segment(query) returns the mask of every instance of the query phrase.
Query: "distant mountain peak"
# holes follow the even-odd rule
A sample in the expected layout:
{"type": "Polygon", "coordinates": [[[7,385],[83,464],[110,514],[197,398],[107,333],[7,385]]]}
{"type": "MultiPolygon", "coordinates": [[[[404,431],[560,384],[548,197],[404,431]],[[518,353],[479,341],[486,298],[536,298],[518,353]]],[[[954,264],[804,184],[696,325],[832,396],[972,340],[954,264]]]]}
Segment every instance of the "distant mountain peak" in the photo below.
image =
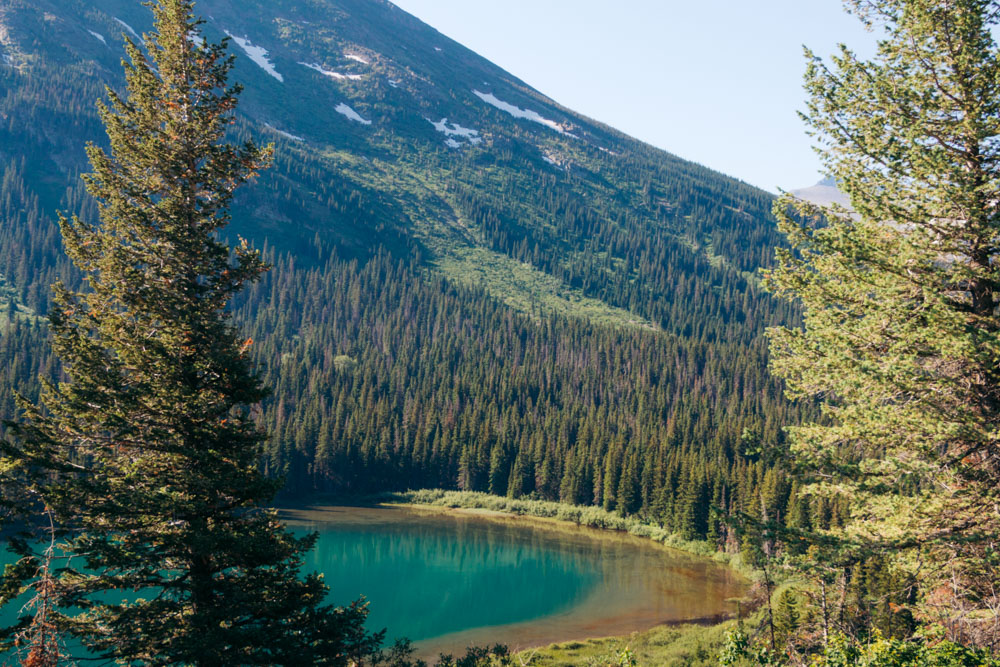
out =
{"type": "Polygon", "coordinates": [[[831,177],[826,177],[813,186],[792,190],[791,194],[796,197],[820,206],[827,206],[835,204],[842,206],[846,208],[850,208],[850,199],[837,186],[836,180],[831,177]]]}

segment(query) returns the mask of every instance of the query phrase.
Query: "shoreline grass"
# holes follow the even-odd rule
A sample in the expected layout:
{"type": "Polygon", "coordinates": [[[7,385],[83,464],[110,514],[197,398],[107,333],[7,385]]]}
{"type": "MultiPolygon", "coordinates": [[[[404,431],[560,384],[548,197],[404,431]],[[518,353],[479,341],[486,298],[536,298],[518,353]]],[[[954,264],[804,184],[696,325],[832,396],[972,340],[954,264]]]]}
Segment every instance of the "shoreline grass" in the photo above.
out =
{"type": "Polygon", "coordinates": [[[737,621],[730,620],[711,625],[687,624],[667,624],[627,635],[557,643],[516,653],[514,664],[529,667],[612,667],[631,664],[641,667],[717,667],[718,657],[725,643],[726,633],[737,626],[737,621]],[[626,656],[635,661],[629,664],[626,656]]]}

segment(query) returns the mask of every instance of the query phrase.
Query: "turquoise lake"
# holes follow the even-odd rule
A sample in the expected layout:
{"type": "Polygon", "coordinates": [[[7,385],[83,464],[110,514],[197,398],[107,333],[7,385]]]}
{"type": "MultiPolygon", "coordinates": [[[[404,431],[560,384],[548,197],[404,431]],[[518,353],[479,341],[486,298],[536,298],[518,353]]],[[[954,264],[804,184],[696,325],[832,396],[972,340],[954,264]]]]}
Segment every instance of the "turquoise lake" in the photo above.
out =
{"type": "MultiPolygon", "coordinates": [[[[583,638],[623,634],[663,623],[690,620],[710,620],[734,611],[728,599],[742,595],[746,584],[732,572],[713,563],[628,535],[548,522],[463,511],[431,511],[412,508],[314,507],[281,511],[288,525],[297,532],[315,531],[320,535],[315,550],[307,556],[307,569],[322,572],[335,604],[347,604],[363,595],[370,603],[369,629],[387,628],[387,640],[405,636],[413,641],[420,657],[462,652],[466,646],[503,643],[515,649],[583,638]]],[[[0,609],[0,623],[7,625],[17,616],[16,604],[0,609]]]]}
{"type": "Polygon", "coordinates": [[[734,573],[714,563],[628,535],[556,523],[462,511],[429,511],[412,508],[322,507],[282,512],[292,528],[319,532],[317,547],[308,559],[308,568],[323,572],[336,604],[346,604],[363,593],[370,603],[369,628],[388,628],[388,638],[407,637],[414,641],[419,654],[428,658],[440,652],[460,653],[467,645],[501,642],[515,650],[553,642],[627,633],[667,622],[710,619],[735,611],[727,600],[744,594],[744,582],[734,573]]]}

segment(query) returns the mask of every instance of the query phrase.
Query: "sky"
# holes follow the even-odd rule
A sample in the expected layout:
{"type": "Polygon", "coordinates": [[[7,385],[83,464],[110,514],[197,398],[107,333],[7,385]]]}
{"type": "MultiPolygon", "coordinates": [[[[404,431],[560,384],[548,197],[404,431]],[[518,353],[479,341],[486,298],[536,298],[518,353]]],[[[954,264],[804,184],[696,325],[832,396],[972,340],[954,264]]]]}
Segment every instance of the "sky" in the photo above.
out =
{"type": "Polygon", "coordinates": [[[558,103],[681,157],[692,160],[772,192],[811,185],[820,179],[821,165],[797,112],[805,108],[802,78],[805,66],[803,44],[826,59],[842,42],[866,57],[873,52],[874,36],[844,10],[839,0],[486,0],[393,0],[398,6],[520,78],[558,103]]]}

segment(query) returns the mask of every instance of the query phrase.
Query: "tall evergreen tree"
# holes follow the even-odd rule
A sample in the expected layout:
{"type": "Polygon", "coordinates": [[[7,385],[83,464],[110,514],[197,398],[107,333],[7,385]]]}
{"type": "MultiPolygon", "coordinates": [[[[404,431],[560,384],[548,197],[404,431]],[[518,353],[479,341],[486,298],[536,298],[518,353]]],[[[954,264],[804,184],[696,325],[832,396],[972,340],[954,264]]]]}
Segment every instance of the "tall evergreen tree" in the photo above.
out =
{"type": "MultiPolygon", "coordinates": [[[[993,35],[1000,18],[1000,3],[991,0],[851,0],[845,4],[869,26],[885,32],[874,59],[866,62],[844,48],[829,67],[810,54],[806,80],[809,103],[805,118],[819,138],[826,168],[850,198],[853,211],[820,208],[786,197],[775,207],[781,225],[797,251],[779,254],[780,266],[768,277],[771,289],[805,306],[805,328],[772,330],[772,370],[787,381],[792,396],[823,398],[824,421],[791,429],[794,454],[813,473],[808,492],[851,510],[844,535],[863,553],[897,553],[896,566],[922,567],[919,580],[929,589],[949,579],[957,596],[983,600],[996,592],[996,571],[986,580],[973,577],[984,547],[994,550],[1000,529],[1000,191],[1000,56],[993,35]]],[[[936,606],[948,614],[953,604],[936,606]]]]}
{"type": "MultiPolygon", "coordinates": [[[[264,505],[271,500],[280,483],[263,477],[256,466],[265,434],[254,424],[249,409],[267,394],[250,366],[245,342],[231,324],[226,309],[230,298],[267,269],[262,259],[244,242],[232,249],[218,239],[234,190],[269,162],[271,149],[225,142],[240,88],[226,84],[233,61],[222,45],[202,42],[190,0],[160,0],[153,5],[156,32],[145,41],[150,61],[135,43],[127,42],[126,96],[108,90],[110,103],[98,105],[110,142],[110,152],[92,144],[87,150],[93,171],[83,178],[99,206],[99,224],[75,218],[60,220],[67,253],[85,275],[89,289],[77,294],[57,285],[50,319],[54,348],[67,369],[69,381],[44,387],[43,408],[24,403],[25,418],[3,447],[8,481],[18,477],[35,506],[50,509],[61,528],[60,552],[72,558],[51,581],[50,594],[61,607],[81,610],[58,617],[57,625],[102,657],[141,664],[343,664],[377,646],[381,637],[364,633],[365,607],[333,608],[322,604],[327,589],[317,575],[301,576],[302,556],[315,539],[294,537],[264,505]]],[[[31,563],[29,543],[24,543],[25,560],[12,576],[31,563]]]]}

